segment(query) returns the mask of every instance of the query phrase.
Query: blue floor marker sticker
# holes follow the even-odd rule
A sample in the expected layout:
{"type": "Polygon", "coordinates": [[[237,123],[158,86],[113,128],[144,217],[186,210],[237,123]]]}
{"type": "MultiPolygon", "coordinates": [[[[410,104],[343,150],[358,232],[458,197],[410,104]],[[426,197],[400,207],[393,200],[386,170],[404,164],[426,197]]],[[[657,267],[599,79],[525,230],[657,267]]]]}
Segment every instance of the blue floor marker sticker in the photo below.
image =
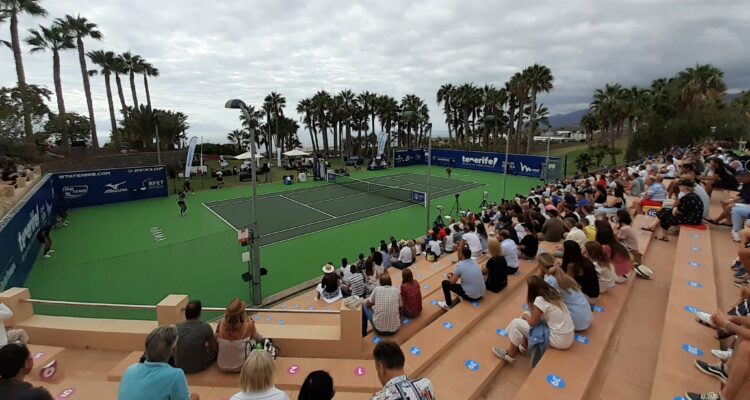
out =
{"type": "Polygon", "coordinates": [[[285,321],[283,320],[279,320],[278,323],[278,325],[285,325],[285,321]]]}
{"type": "Polygon", "coordinates": [[[497,335],[507,337],[508,335],[507,331],[506,331],[503,329],[497,329],[496,332],[497,335]]]}
{"type": "Polygon", "coordinates": [[[547,374],[546,380],[548,384],[557,389],[561,389],[565,388],[565,382],[563,378],[559,376],[553,374],[549,374],[548,376],[547,374]]]}
{"type": "Polygon", "coordinates": [[[701,263],[694,261],[689,261],[688,264],[689,266],[697,268],[702,266],[701,263]]]}
{"type": "Polygon", "coordinates": [[[426,284],[424,286],[423,284],[423,289],[424,289],[426,290],[430,288],[430,286],[426,284]]]}
{"type": "Polygon", "coordinates": [[[415,355],[413,356],[418,356],[421,354],[421,350],[419,347],[413,346],[409,349],[410,354],[415,355]]]}
{"type": "Polygon", "coordinates": [[[690,250],[694,252],[699,252],[700,250],[701,249],[697,246],[691,246],[690,250]]]}
{"type": "Polygon", "coordinates": [[[451,329],[455,326],[453,324],[449,322],[445,322],[443,325],[444,328],[447,329],[451,329]]]}
{"type": "Polygon", "coordinates": [[[314,306],[310,306],[309,308],[308,306],[308,310],[315,310],[315,307],[314,306]]]}
{"type": "Polygon", "coordinates": [[[382,342],[382,338],[376,336],[376,337],[373,338],[372,341],[374,344],[378,344],[382,342]]]}
{"type": "Polygon", "coordinates": [[[522,303],[522,309],[526,311],[528,311],[528,306],[525,302],[523,305],[522,303]]]}
{"type": "Polygon", "coordinates": [[[436,306],[438,306],[438,300],[432,300],[431,303],[431,305],[436,306]]]}
{"type": "Polygon", "coordinates": [[[270,316],[268,316],[264,319],[267,321],[271,321],[272,319],[272,317],[270,316]]]}
{"type": "Polygon", "coordinates": [[[689,281],[688,280],[687,285],[694,288],[702,288],[702,285],[698,282],[693,281],[689,281]]]}
{"type": "Polygon", "coordinates": [[[600,313],[604,313],[605,311],[603,307],[602,306],[594,305],[591,307],[592,311],[600,313]]]}
{"type": "Polygon", "coordinates": [[[694,356],[698,357],[702,357],[705,353],[699,348],[698,347],[687,344],[683,344],[681,347],[684,351],[694,356]]]}
{"type": "Polygon", "coordinates": [[[700,310],[696,307],[690,306],[687,305],[683,308],[688,312],[694,314],[695,314],[700,310]]]}
{"type": "Polygon", "coordinates": [[[480,303],[476,301],[469,303],[474,307],[479,307],[480,305],[480,303]]]}
{"type": "Polygon", "coordinates": [[[478,371],[480,367],[479,365],[480,364],[473,360],[467,360],[465,364],[466,367],[471,371],[478,371]]]}
{"type": "Polygon", "coordinates": [[[256,321],[261,319],[262,318],[258,315],[256,315],[252,318],[255,320],[256,320],[256,321]]]}
{"type": "Polygon", "coordinates": [[[579,334],[575,336],[576,343],[577,342],[586,345],[588,345],[590,342],[589,338],[588,338],[585,336],[579,334]]]}
{"type": "Polygon", "coordinates": [[[407,318],[405,318],[402,320],[402,324],[404,325],[408,325],[409,324],[411,320],[407,318]]]}
{"type": "Polygon", "coordinates": [[[283,304],[279,307],[282,309],[283,309],[287,308],[287,305],[285,304],[283,304]]]}

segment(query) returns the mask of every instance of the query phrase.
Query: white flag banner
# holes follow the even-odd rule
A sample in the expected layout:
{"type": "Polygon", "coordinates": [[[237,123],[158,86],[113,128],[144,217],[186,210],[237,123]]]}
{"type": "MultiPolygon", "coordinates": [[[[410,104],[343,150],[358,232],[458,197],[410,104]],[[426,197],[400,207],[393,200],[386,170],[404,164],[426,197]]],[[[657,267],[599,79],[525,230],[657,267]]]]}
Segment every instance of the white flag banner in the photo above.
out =
{"type": "Polygon", "coordinates": [[[185,171],[184,176],[186,179],[190,177],[193,159],[196,146],[198,138],[194,136],[190,140],[189,145],[185,167],[185,171]]]}
{"type": "Polygon", "coordinates": [[[381,132],[378,137],[378,148],[376,156],[380,156],[384,153],[386,144],[388,140],[388,133],[384,132],[381,132]]]}

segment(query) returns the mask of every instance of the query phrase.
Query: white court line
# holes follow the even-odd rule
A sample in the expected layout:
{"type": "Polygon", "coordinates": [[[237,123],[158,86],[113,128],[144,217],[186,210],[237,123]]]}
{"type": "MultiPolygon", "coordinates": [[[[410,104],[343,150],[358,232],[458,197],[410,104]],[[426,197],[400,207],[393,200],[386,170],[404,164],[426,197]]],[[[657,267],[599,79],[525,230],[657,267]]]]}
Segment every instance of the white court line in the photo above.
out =
{"type": "MultiPolygon", "coordinates": [[[[335,187],[338,185],[329,184],[313,188],[301,189],[295,189],[278,192],[267,193],[257,196],[258,198],[262,199],[274,197],[280,194],[291,193],[289,194],[300,193],[304,193],[323,190],[335,187]]],[[[249,201],[249,197],[238,197],[238,198],[223,200],[217,200],[205,203],[203,204],[208,204],[212,206],[217,206],[224,205],[241,203],[245,201],[249,201]]]]}
{"type": "Polygon", "coordinates": [[[217,213],[210,207],[204,203],[201,204],[205,207],[217,217],[222,221],[228,225],[233,229],[239,232],[240,230],[217,213]]]}
{"type": "Polygon", "coordinates": [[[297,204],[312,210],[330,217],[331,218],[335,218],[337,217],[333,215],[325,212],[309,205],[290,198],[283,195],[279,195],[279,197],[283,198],[297,204]]]}
{"type": "Polygon", "coordinates": [[[342,199],[347,198],[359,196],[367,194],[367,192],[360,192],[358,193],[357,193],[345,196],[328,199],[320,200],[308,203],[306,203],[310,205],[328,202],[342,199]]]}

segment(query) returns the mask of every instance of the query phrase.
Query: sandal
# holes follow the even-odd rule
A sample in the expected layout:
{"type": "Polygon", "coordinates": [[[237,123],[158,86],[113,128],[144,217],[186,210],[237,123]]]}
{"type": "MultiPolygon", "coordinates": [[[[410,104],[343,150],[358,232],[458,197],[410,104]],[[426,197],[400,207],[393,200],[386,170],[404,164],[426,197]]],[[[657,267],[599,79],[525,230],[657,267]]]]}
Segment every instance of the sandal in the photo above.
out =
{"type": "Polygon", "coordinates": [[[666,236],[664,237],[655,237],[656,240],[659,240],[665,242],[669,242],[669,240],[666,236]]]}
{"type": "Polygon", "coordinates": [[[643,227],[642,225],[640,229],[644,231],[653,232],[656,230],[652,228],[649,228],[644,225],[643,227]]]}

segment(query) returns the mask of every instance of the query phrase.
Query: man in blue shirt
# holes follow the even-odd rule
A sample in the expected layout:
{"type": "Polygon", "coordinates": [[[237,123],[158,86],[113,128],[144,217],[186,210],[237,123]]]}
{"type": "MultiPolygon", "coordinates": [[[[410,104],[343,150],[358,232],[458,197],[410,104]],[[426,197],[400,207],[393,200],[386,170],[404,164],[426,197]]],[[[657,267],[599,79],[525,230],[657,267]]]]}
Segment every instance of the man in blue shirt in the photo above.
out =
{"type": "Polygon", "coordinates": [[[442,280],[442,287],[445,298],[445,302],[438,302],[439,306],[447,310],[453,306],[451,296],[451,292],[458,294],[460,297],[470,302],[477,301],[485,295],[486,287],[480,266],[471,257],[472,253],[468,246],[464,246],[458,249],[459,261],[454,272],[447,275],[448,280],[442,280]]]}
{"type": "Polygon", "coordinates": [[[199,400],[199,396],[195,394],[190,394],[184,372],[180,369],[170,366],[167,362],[174,353],[178,336],[177,328],[173,325],[158,327],[149,334],[146,340],[146,350],[147,360],[143,363],[137,363],[128,367],[122,377],[118,391],[118,400],[199,400]]]}

